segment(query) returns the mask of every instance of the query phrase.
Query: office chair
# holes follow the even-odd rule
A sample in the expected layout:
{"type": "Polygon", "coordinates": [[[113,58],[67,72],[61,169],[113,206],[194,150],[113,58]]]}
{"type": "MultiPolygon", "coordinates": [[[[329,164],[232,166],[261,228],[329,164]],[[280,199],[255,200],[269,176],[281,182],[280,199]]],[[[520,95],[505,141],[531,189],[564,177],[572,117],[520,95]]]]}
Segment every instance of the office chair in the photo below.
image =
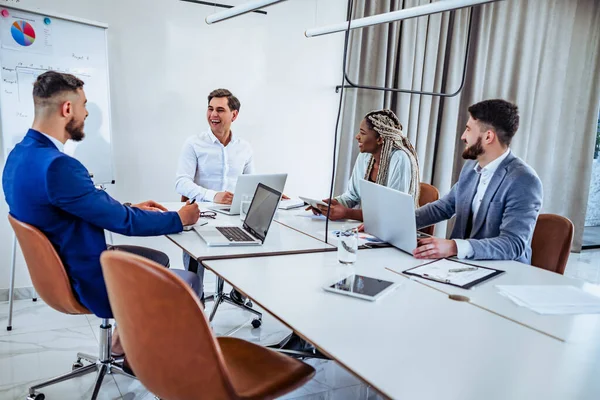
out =
{"type": "MultiPolygon", "coordinates": [[[[62,313],[76,315],[93,313],[78,302],[74,296],[71,285],[63,264],[55,249],[43,233],[31,225],[24,223],[9,215],[8,219],[15,233],[24,256],[34,287],[41,298],[52,308],[62,313]]],[[[38,389],[88,374],[94,372],[98,373],[92,396],[92,400],[97,398],[105,374],[116,373],[135,378],[123,370],[122,359],[116,359],[111,356],[112,328],[109,319],[103,318],[99,330],[99,352],[98,357],[82,353],[77,353],[77,357],[72,366],[72,371],[35,385],[29,388],[28,400],[43,400],[45,396],[41,393],[35,393],[38,389]],[[83,366],[82,360],[89,362],[91,364],[83,366]]]]}
{"type": "MultiPolygon", "coordinates": [[[[419,208],[427,204],[435,201],[439,199],[439,192],[437,188],[433,186],[426,183],[421,182],[420,185],[419,208]]],[[[421,228],[420,231],[428,235],[433,236],[435,226],[434,225],[423,228],[421,228]]]]}
{"type": "Polygon", "coordinates": [[[110,301],[115,317],[119,322],[120,334],[129,364],[142,384],[155,395],[165,400],[222,399],[273,399],[292,391],[307,382],[315,373],[314,368],[302,362],[261,346],[240,339],[229,337],[215,338],[199,300],[183,281],[154,262],[132,254],[106,251],[102,254],[101,261],[110,301]]]}
{"type": "Polygon", "coordinates": [[[564,274],[570,252],[573,237],[574,227],[570,220],[559,215],[553,214],[540,214],[536,223],[531,243],[532,253],[531,265],[561,274],[564,274]]]}

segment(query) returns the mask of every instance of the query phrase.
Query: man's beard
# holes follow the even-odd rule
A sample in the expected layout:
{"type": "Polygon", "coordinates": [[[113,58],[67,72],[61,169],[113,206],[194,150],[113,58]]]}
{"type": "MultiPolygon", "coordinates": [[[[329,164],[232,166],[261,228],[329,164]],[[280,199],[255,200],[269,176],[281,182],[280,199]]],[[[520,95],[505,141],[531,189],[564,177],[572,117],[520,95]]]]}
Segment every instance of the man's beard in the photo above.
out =
{"type": "Polygon", "coordinates": [[[70,139],[76,142],[78,142],[82,140],[85,136],[85,134],[83,130],[84,128],[84,122],[77,124],[75,120],[73,118],[72,120],[68,122],[65,128],[68,133],[69,133],[70,137],[70,139]]]}
{"type": "Polygon", "coordinates": [[[479,137],[476,143],[473,145],[466,147],[463,152],[462,155],[463,158],[469,160],[476,160],[478,156],[484,154],[484,150],[482,144],[482,139],[483,138],[479,137]]]}

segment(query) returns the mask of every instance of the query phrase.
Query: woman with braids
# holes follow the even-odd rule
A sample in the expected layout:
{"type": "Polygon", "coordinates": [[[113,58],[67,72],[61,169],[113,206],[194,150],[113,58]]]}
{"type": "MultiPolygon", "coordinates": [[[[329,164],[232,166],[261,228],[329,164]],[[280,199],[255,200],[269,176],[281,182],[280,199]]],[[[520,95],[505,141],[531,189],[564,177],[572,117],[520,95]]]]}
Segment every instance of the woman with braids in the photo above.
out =
{"type": "MultiPolygon", "coordinates": [[[[419,189],[419,170],[416,152],[408,139],[402,132],[402,126],[395,114],[389,109],[368,112],[360,125],[360,130],[356,137],[360,152],[354,167],[347,191],[330,202],[326,199],[322,201],[331,204],[330,220],[351,219],[362,221],[362,210],[356,208],[361,201],[359,181],[363,179],[410,194],[415,200],[415,206],[418,207],[419,189]]],[[[316,214],[321,213],[327,215],[327,207],[320,205],[318,210],[313,210],[316,214]]]]}

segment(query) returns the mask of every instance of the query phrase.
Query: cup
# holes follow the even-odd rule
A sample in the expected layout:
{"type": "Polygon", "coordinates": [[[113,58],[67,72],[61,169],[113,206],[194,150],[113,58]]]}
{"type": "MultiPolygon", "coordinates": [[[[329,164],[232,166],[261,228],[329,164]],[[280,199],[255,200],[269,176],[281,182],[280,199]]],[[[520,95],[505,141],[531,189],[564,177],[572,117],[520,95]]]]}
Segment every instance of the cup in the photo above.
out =
{"type": "Polygon", "coordinates": [[[354,264],[357,258],[358,246],[358,232],[356,228],[348,230],[343,230],[337,233],[338,245],[338,261],[343,264],[349,265],[354,264]]]}
{"type": "Polygon", "coordinates": [[[240,204],[240,218],[243,222],[244,221],[248,212],[250,205],[252,201],[252,196],[248,195],[243,195],[240,204]]]}

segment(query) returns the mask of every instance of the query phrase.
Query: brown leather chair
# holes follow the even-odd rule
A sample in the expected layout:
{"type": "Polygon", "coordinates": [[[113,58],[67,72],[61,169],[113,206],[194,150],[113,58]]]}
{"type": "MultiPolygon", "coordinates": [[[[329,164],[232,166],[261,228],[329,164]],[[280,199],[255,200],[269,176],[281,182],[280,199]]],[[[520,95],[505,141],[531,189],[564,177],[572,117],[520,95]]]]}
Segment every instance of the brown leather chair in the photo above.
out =
{"type": "Polygon", "coordinates": [[[531,244],[532,250],[532,265],[544,269],[561,274],[564,274],[572,243],[574,228],[572,222],[568,219],[559,215],[553,214],[539,214],[537,222],[534,231],[531,244]]]}
{"type": "MultiPolygon", "coordinates": [[[[35,227],[20,221],[9,214],[8,219],[15,233],[22,251],[35,289],[41,298],[51,307],[60,312],[73,315],[93,313],[80,304],[75,297],[68,277],[63,264],[55,249],[45,235],[35,227]]],[[[102,319],[99,338],[99,356],[97,357],[78,352],[76,361],[72,367],[72,371],[68,373],[35,385],[29,388],[28,400],[39,400],[44,398],[43,394],[35,392],[38,389],[94,372],[99,372],[91,399],[97,398],[104,376],[109,373],[119,373],[132,377],[122,369],[122,359],[114,359],[111,355],[112,329],[108,319],[102,319]],[[84,366],[82,360],[92,363],[84,366]]]]}
{"type": "Polygon", "coordinates": [[[316,373],[312,367],[302,362],[268,349],[243,340],[229,337],[215,338],[198,298],[182,280],[153,262],[135,255],[122,252],[104,252],[100,258],[111,304],[116,319],[119,323],[119,331],[129,364],[143,385],[155,395],[166,400],[221,399],[272,399],[294,390],[309,380],[316,373]]]}
{"type": "MultiPolygon", "coordinates": [[[[419,208],[427,204],[435,201],[439,199],[439,193],[438,189],[434,186],[426,183],[420,182],[419,208]]],[[[420,229],[420,231],[426,234],[431,236],[434,234],[434,230],[435,226],[433,225],[420,229]]]]}

